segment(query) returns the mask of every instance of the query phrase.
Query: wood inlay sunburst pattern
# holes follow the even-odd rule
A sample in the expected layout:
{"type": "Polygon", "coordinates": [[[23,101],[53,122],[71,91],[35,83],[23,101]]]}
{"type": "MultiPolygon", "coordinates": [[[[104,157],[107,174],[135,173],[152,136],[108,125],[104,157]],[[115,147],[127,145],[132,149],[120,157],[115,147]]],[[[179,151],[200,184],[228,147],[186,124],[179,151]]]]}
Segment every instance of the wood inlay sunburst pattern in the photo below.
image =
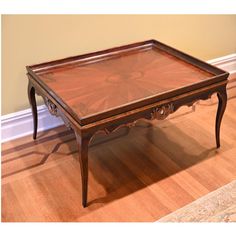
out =
{"type": "Polygon", "coordinates": [[[116,58],[80,66],[76,66],[61,70],[57,70],[53,73],[40,74],[40,79],[50,87],[80,118],[90,116],[99,112],[107,111],[112,108],[119,107],[154,95],[166,91],[189,84],[203,80],[211,76],[211,74],[200,69],[164,52],[157,50],[150,49],[145,51],[140,51],[116,58]]]}

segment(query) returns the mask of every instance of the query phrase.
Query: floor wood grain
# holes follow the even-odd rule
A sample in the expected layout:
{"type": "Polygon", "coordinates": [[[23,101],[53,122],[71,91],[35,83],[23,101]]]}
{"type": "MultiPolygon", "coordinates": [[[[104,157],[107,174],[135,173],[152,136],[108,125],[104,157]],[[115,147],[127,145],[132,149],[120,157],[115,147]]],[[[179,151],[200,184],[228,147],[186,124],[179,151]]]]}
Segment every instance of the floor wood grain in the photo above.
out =
{"type": "Polygon", "coordinates": [[[194,110],[184,107],[164,121],[153,122],[151,126],[145,123],[141,123],[127,134],[127,130],[122,130],[110,137],[106,138],[98,135],[89,151],[89,177],[88,208],[83,208],[80,201],[81,197],[80,168],[77,161],[76,142],[73,133],[61,127],[39,134],[38,139],[34,142],[30,136],[2,144],[2,222],[15,221],[155,221],[212,191],[236,179],[236,88],[235,83],[231,83],[228,90],[229,96],[228,104],[223,121],[221,131],[221,148],[217,150],[215,146],[214,124],[217,105],[215,95],[211,100],[198,102],[194,110]]]}

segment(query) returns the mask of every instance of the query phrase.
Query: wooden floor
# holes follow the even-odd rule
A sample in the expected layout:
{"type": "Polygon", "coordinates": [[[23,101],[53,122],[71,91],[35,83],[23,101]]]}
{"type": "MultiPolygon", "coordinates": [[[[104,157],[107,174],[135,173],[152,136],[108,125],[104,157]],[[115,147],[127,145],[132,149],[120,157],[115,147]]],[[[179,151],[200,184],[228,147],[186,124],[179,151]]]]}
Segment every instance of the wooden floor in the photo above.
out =
{"type": "Polygon", "coordinates": [[[221,147],[218,151],[215,147],[214,124],[217,105],[215,95],[211,100],[198,102],[193,112],[188,108],[182,108],[177,112],[164,121],[153,122],[152,127],[142,123],[136,127],[132,128],[128,134],[123,129],[107,140],[97,136],[96,143],[91,146],[89,154],[89,188],[88,197],[89,205],[86,209],[81,206],[81,188],[79,163],[77,162],[76,143],[74,134],[62,127],[39,134],[38,141],[33,141],[31,137],[25,137],[2,145],[2,221],[151,221],[155,221],[169,213],[230,182],[236,178],[236,86],[230,86],[228,105],[224,116],[221,131],[221,147]]]}

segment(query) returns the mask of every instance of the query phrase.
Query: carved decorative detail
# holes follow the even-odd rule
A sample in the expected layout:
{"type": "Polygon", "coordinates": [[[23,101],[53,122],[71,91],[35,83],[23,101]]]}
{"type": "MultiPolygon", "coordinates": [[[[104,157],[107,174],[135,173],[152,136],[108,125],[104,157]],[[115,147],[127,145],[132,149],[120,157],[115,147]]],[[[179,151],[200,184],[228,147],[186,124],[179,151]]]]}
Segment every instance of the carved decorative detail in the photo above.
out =
{"type": "Polygon", "coordinates": [[[44,100],[47,107],[49,111],[52,115],[58,116],[58,111],[57,107],[51,100],[46,97],[44,97],[44,100]]]}
{"type": "Polygon", "coordinates": [[[95,134],[98,133],[104,133],[107,135],[114,132],[123,127],[125,127],[130,128],[135,126],[138,121],[143,120],[151,120],[156,119],[161,120],[165,119],[168,115],[174,112],[174,106],[171,102],[171,104],[167,104],[153,109],[151,113],[151,115],[146,116],[142,118],[140,118],[134,121],[118,125],[115,125],[107,127],[94,133],[91,139],[91,140],[93,139],[95,134]]]}
{"type": "Polygon", "coordinates": [[[69,121],[66,117],[57,107],[51,100],[46,97],[43,97],[46,105],[50,113],[50,114],[54,115],[58,117],[59,116],[61,117],[65,125],[68,129],[72,129],[71,125],[69,121]]]}
{"type": "Polygon", "coordinates": [[[174,106],[171,102],[171,104],[164,105],[160,107],[154,108],[151,114],[151,119],[156,119],[161,120],[165,119],[168,115],[174,112],[174,106]]]}
{"type": "Polygon", "coordinates": [[[210,99],[215,92],[211,92],[213,93],[210,93],[200,98],[197,98],[186,104],[186,105],[190,107],[191,106],[192,106],[196,103],[202,101],[200,100],[205,100],[210,99]]]}
{"type": "Polygon", "coordinates": [[[110,127],[103,129],[103,133],[104,132],[107,134],[114,132],[123,127],[125,127],[130,128],[135,126],[138,121],[138,120],[124,124],[120,124],[122,125],[110,127]]]}
{"type": "Polygon", "coordinates": [[[112,126],[99,130],[93,134],[90,140],[90,144],[91,143],[95,136],[95,134],[102,133],[106,135],[110,135],[108,134],[113,133],[117,131],[118,129],[123,128],[129,128],[134,127],[139,120],[143,119],[145,118],[141,118],[137,120],[135,120],[135,121],[123,124],[112,126]]]}
{"type": "MultiPolygon", "coordinates": [[[[177,111],[180,107],[187,106],[189,107],[194,106],[194,105],[199,103],[200,101],[209,99],[211,98],[213,94],[218,93],[217,91],[211,91],[204,94],[205,93],[203,93],[197,97],[188,102],[181,103],[177,104],[175,104],[175,111],[177,111]]],[[[195,111],[195,106],[193,110],[195,111]]]]}

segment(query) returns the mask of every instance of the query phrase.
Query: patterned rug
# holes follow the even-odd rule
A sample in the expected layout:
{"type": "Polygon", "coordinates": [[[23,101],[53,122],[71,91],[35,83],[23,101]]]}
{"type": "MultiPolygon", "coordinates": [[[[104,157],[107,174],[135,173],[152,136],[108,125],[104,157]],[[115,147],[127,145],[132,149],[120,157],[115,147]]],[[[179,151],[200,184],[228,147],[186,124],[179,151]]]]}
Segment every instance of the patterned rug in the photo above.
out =
{"type": "Polygon", "coordinates": [[[230,183],[206,195],[191,203],[164,217],[156,222],[236,222],[236,179],[230,183]]]}

